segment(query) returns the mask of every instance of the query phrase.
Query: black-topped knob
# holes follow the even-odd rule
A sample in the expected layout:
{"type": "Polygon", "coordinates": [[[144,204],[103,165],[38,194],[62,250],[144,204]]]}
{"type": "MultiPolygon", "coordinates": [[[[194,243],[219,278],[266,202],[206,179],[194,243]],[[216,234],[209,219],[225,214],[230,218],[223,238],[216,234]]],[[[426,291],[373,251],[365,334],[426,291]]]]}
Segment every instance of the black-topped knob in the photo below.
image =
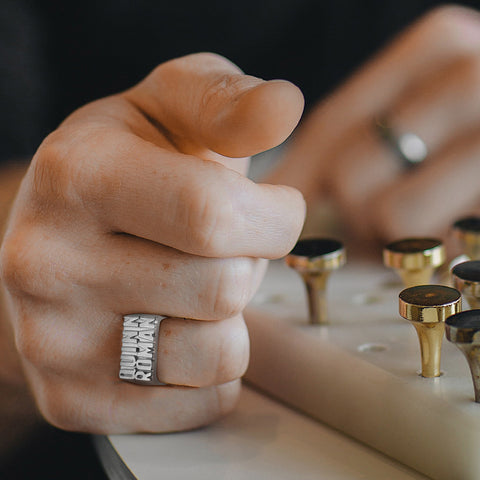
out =
{"type": "Polygon", "coordinates": [[[456,345],[463,353],[468,363],[471,373],[474,386],[475,398],[475,402],[480,403],[480,308],[473,310],[469,310],[458,313],[448,318],[445,323],[447,339],[456,345]]]}
{"type": "Polygon", "coordinates": [[[335,239],[325,238],[309,238],[299,240],[286,259],[286,264],[297,271],[303,278],[307,290],[308,298],[310,323],[315,324],[327,324],[327,309],[325,296],[327,280],[330,273],[345,264],[346,260],[346,255],[343,243],[335,239]]]}
{"type": "Polygon", "coordinates": [[[402,279],[406,288],[418,285],[429,284],[435,269],[444,263],[446,256],[444,247],[441,240],[432,238],[406,238],[391,243],[385,246],[383,253],[383,259],[385,265],[396,270],[402,279]]]}
{"type": "Polygon", "coordinates": [[[399,296],[399,312],[402,317],[409,321],[416,329],[420,344],[422,371],[422,377],[435,377],[440,376],[440,362],[442,342],[445,329],[445,319],[461,310],[461,295],[458,290],[440,285],[421,285],[408,288],[402,291],[399,296]]]}
{"type": "Polygon", "coordinates": [[[463,294],[471,309],[480,309],[480,260],[473,260],[457,264],[452,270],[452,274],[454,281],[455,287],[463,294]]]}
{"type": "Polygon", "coordinates": [[[480,260],[480,216],[470,216],[469,217],[465,217],[455,222],[453,226],[453,230],[455,235],[460,242],[462,247],[463,253],[472,260],[480,260]]]}

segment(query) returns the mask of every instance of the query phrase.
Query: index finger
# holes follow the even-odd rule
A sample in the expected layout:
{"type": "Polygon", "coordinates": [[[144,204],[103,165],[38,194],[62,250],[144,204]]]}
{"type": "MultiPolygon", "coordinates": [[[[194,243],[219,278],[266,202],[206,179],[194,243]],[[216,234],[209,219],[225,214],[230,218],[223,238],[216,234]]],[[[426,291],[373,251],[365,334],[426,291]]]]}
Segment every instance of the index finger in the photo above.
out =
{"type": "MultiPolygon", "coordinates": [[[[301,231],[305,214],[305,205],[301,193],[290,187],[257,184],[219,163],[159,148],[129,132],[110,128],[89,130],[87,139],[83,139],[84,148],[76,148],[74,153],[58,144],[62,139],[56,138],[50,150],[48,141],[40,148],[34,160],[36,184],[41,186],[42,178],[50,178],[41,171],[52,167],[52,156],[70,154],[69,163],[74,172],[70,172],[77,201],[100,222],[106,230],[127,233],[190,253],[210,257],[250,256],[268,258],[276,258],[285,255],[293,246],[301,231]],[[95,157],[90,147],[96,144],[95,157]]],[[[62,157],[55,162],[62,164],[62,157]]]]}

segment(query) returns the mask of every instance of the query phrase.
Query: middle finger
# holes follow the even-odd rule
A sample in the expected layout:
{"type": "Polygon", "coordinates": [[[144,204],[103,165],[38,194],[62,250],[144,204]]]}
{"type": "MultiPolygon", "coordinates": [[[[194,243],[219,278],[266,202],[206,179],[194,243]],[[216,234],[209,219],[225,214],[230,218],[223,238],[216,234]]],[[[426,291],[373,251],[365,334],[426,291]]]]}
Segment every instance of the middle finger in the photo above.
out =
{"type": "MultiPolygon", "coordinates": [[[[50,284],[45,283],[45,292],[34,292],[38,295],[46,294],[52,301],[53,292],[57,292],[57,302],[68,298],[81,306],[92,302],[100,308],[122,314],[126,312],[156,313],[167,316],[183,317],[201,320],[215,320],[229,318],[241,312],[254,294],[262,278],[267,264],[266,260],[247,257],[227,258],[218,259],[195,256],[150,241],[127,235],[107,233],[102,236],[94,248],[89,244],[71,246],[68,240],[59,239],[55,252],[55,262],[65,266],[62,281],[76,286],[75,300],[61,288],[53,289],[50,284]]],[[[37,243],[44,241],[38,238],[37,243]]]]}

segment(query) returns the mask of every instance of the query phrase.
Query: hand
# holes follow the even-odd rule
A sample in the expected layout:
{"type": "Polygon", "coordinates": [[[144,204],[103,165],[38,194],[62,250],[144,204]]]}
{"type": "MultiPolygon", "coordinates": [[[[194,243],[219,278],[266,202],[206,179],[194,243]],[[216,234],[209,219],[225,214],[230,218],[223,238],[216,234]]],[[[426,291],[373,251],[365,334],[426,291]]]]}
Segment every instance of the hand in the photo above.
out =
{"type": "Polygon", "coordinates": [[[448,6],[439,8],[429,13],[414,24],[335,92],[313,110],[305,123],[298,131],[282,165],[267,181],[285,183],[301,189],[310,205],[329,195],[333,198],[346,224],[358,239],[391,240],[407,236],[444,235],[449,226],[461,216],[480,212],[480,191],[478,185],[480,150],[480,17],[477,12],[465,8],[448,6]],[[394,132],[413,132],[423,139],[430,153],[422,164],[406,172],[395,154],[374,130],[375,121],[386,115],[394,132]]]}
{"type": "Polygon", "coordinates": [[[285,81],[266,82],[247,76],[223,58],[210,54],[198,54],[167,62],[131,90],[90,104],[73,113],[39,148],[19,192],[1,254],[2,276],[9,294],[11,315],[18,350],[36,402],[44,417],[59,428],[93,432],[172,431],[202,426],[232,409],[239,393],[239,380],[248,362],[248,336],[241,312],[259,284],[268,258],[282,257],[293,247],[303,224],[305,208],[301,193],[289,187],[256,184],[244,177],[250,155],[272,147],[283,141],[295,127],[304,106],[300,90],[285,81]],[[161,323],[158,351],[158,377],[167,387],[142,387],[118,380],[123,314],[156,313],[170,317],[161,323]]]}

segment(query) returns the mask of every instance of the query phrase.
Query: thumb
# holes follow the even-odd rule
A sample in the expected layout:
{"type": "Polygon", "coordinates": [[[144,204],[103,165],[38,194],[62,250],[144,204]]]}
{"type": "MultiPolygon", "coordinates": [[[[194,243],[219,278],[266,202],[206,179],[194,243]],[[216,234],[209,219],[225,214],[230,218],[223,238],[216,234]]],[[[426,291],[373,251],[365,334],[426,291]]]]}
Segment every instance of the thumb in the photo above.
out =
{"type": "Polygon", "coordinates": [[[158,124],[179,145],[193,145],[198,148],[206,148],[227,157],[246,157],[269,149],[283,142],[295,128],[302,114],[304,102],[302,94],[296,86],[284,80],[265,81],[251,76],[245,75],[232,63],[220,56],[208,53],[199,53],[175,59],[160,65],[140,83],[124,94],[127,98],[158,124]]]}

